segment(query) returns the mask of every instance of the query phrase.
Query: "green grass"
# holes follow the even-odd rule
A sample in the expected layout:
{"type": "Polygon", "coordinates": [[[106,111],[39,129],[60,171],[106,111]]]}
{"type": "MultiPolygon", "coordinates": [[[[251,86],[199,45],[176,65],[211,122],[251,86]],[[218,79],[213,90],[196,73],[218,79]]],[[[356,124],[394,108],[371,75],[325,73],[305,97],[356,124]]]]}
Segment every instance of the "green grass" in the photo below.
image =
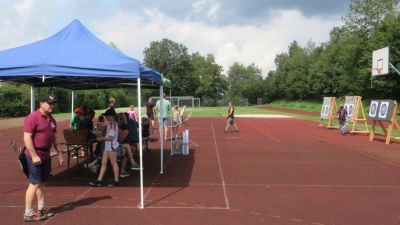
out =
{"type": "Polygon", "coordinates": [[[309,101],[292,101],[280,100],[269,104],[269,106],[280,108],[288,109],[305,111],[310,112],[320,113],[322,106],[322,100],[321,102],[309,101]]]}
{"type": "MultiPolygon", "coordinates": [[[[228,106],[223,106],[225,107],[195,107],[192,111],[191,107],[186,109],[186,113],[188,114],[192,113],[191,117],[218,117],[218,113],[222,115],[226,115],[228,110],[228,106]]],[[[264,110],[254,107],[249,107],[235,106],[235,115],[254,114],[276,114],[277,112],[270,111],[268,110],[264,110]]],[[[70,117],[72,113],[56,113],[58,114],[53,114],[54,117],[70,117]]],[[[123,112],[127,112],[128,108],[116,108],[116,112],[118,113],[123,112]]],[[[95,110],[96,112],[96,118],[102,113],[104,113],[106,109],[101,109],[99,110],[95,110]]],[[[142,107],[142,115],[144,114],[144,110],[142,107]]]]}
{"type": "MultiPolygon", "coordinates": [[[[224,116],[227,114],[228,110],[229,107],[225,106],[227,107],[195,107],[193,111],[193,113],[192,110],[187,108],[186,111],[188,115],[192,112],[192,116],[195,117],[219,117],[218,113],[224,116]]],[[[277,112],[272,111],[268,110],[264,110],[254,107],[235,106],[235,115],[256,114],[277,114],[277,112]]]]}

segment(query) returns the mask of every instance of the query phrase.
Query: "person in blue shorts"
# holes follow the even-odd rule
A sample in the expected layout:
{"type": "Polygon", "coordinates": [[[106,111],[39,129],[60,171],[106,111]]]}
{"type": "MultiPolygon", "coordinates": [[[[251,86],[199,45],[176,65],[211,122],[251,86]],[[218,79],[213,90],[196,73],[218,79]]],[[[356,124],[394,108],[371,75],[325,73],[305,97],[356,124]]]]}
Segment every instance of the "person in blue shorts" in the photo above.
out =
{"type": "MultiPolygon", "coordinates": [[[[161,107],[161,102],[159,99],[156,103],[156,111],[158,112],[158,116],[159,128],[162,123],[164,127],[164,141],[167,141],[168,125],[168,113],[171,109],[171,102],[166,99],[166,95],[167,94],[163,93],[163,101],[162,110],[161,107]],[[162,115],[161,113],[162,111],[162,115]]],[[[160,136],[160,140],[162,138],[161,134],[160,136]]],[[[160,130],[160,135],[161,133],[161,128],[160,130]]]]}
{"type": "Polygon", "coordinates": [[[54,213],[49,211],[45,208],[45,182],[51,178],[51,163],[50,150],[53,145],[58,153],[59,166],[61,166],[64,161],[62,153],[57,141],[57,128],[55,119],[51,115],[54,109],[54,104],[59,102],[51,96],[43,96],[40,101],[40,108],[27,116],[23,124],[25,150],[24,152],[27,160],[29,171],[29,184],[25,198],[25,213],[23,217],[24,222],[39,221],[54,215],[54,213]],[[38,212],[33,212],[33,204],[35,197],[37,197],[38,203],[38,212]]]}

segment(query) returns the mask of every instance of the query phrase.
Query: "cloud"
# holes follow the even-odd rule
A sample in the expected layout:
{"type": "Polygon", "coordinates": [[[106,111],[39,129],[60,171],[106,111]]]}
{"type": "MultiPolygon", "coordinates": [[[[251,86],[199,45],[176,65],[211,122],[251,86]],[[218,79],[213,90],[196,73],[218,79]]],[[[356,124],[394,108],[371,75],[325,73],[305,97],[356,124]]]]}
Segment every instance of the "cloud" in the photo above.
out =
{"type": "Polygon", "coordinates": [[[276,55],[286,51],[291,42],[295,41],[304,46],[310,38],[318,44],[329,40],[329,33],[333,27],[341,25],[342,5],[351,0],[325,0],[323,4],[316,0],[301,1],[293,0],[260,0],[246,1],[234,0],[230,1],[220,0],[181,1],[177,0],[149,0],[145,2],[134,0],[96,0],[80,1],[76,0],[64,1],[43,0],[39,1],[30,0],[10,1],[0,2],[0,50],[25,44],[51,36],[66,26],[74,19],[79,19],[85,26],[106,43],[113,42],[126,54],[139,60],[143,60],[143,51],[153,41],[159,41],[166,38],[184,45],[189,49],[189,53],[198,52],[202,55],[214,54],[217,63],[223,66],[225,75],[230,66],[236,61],[246,66],[253,63],[264,71],[262,75],[266,76],[269,70],[275,70],[274,59],[276,55]],[[331,6],[336,2],[337,7],[331,6]]]}
{"type": "Polygon", "coordinates": [[[195,14],[196,12],[196,14],[201,12],[203,8],[203,7],[206,2],[205,0],[201,0],[201,1],[196,2],[192,4],[193,10],[195,14]]]}
{"type": "Polygon", "coordinates": [[[201,0],[197,1],[177,0],[149,0],[145,1],[133,0],[121,0],[120,4],[123,9],[130,13],[140,11],[144,9],[156,10],[168,15],[173,19],[204,23],[208,25],[222,26],[239,25],[249,25],[247,24],[259,25],[272,18],[271,10],[282,10],[287,11],[296,10],[301,12],[304,17],[309,18],[317,16],[324,18],[334,17],[345,14],[350,4],[351,0],[307,0],[303,1],[299,0],[253,0],[249,1],[237,0],[201,0]],[[211,18],[206,16],[218,5],[218,12],[211,18]]]}
{"type": "Polygon", "coordinates": [[[253,63],[263,70],[263,75],[266,76],[269,70],[275,70],[274,59],[276,55],[286,51],[291,42],[295,40],[301,45],[305,46],[306,42],[311,39],[318,44],[325,42],[329,39],[329,33],[332,27],[341,25],[340,20],[329,21],[325,21],[318,17],[305,18],[299,11],[295,10],[286,11],[285,10],[270,12],[276,16],[270,21],[260,26],[226,26],[222,27],[208,26],[199,22],[179,21],[159,12],[147,12],[152,19],[147,24],[141,24],[141,18],[130,14],[118,14],[114,17],[106,20],[98,20],[92,24],[101,39],[114,42],[125,53],[140,60],[144,59],[142,53],[145,47],[149,47],[151,41],[159,41],[166,38],[184,45],[189,48],[189,53],[198,52],[203,55],[210,53],[215,55],[216,62],[223,66],[225,75],[230,66],[236,61],[241,63],[247,66],[253,63]],[[123,21],[130,21],[129,25],[123,21]]]}

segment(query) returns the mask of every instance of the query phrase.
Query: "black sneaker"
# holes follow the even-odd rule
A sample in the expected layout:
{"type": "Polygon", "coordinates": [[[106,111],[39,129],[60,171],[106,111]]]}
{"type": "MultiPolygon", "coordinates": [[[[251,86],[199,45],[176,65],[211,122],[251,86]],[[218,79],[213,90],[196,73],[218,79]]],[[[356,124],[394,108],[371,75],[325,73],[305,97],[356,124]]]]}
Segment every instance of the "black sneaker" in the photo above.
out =
{"type": "Polygon", "coordinates": [[[37,212],[35,212],[30,216],[28,216],[24,214],[23,217],[24,222],[40,221],[45,219],[46,217],[45,215],[43,216],[37,212]]]}
{"type": "Polygon", "coordinates": [[[110,184],[107,186],[111,188],[116,187],[120,185],[120,182],[118,181],[112,181],[114,182],[110,184]]]}
{"type": "Polygon", "coordinates": [[[236,133],[240,132],[238,131],[240,130],[236,130],[236,133]]]}
{"type": "Polygon", "coordinates": [[[38,212],[41,216],[50,217],[54,216],[54,212],[51,212],[49,211],[45,208],[41,210],[38,210],[38,212]]]}
{"type": "Polygon", "coordinates": [[[131,170],[140,170],[140,166],[136,163],[135,164],[131,166],[131,170]]]}
{"type": "Polygon", "coordinates": [[[90,186],[95,187],[101,187],[102,185],[101,181],[97,180],[93,182],[90,182],[89,184],[90,186]]]}
{"type": "Polygon", "coordinates": [[[223,133],[226,133],[228,131],[224,130],[223,133]]]}

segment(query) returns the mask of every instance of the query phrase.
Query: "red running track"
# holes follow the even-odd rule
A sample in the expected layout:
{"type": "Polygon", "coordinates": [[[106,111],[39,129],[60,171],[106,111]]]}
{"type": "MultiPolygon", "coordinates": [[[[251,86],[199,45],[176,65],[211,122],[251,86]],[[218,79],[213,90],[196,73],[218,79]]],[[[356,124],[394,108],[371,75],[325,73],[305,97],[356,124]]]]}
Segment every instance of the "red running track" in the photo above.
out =
{"type": "MultiPolygon", "coordinates": [[[[340,136],[337,130],[318,129],[318,123],[291,118],[287,119],[268,118],[239,118],[235,120],[240,129],[240,133],[234,133],[232,127],[229,133],[222,133],[226,120],[219,118],[198,119],[193,117],[185,128],[190,130],[190,156],[170,155],[170,146],[168,141],[164,155],[164,173],[160,175],[160,157],[159,142],[150,142],[151,151],[144,153],[144,165],[145,209],[139,209],[140,197],[139,172],[130,170],[132,176],[125,178],[121,178],[122,186],[113,189],[105,187],[93,188],[88,186],[88,181],[96,178],[95,174],[86,175],[81,162],[72,169],[68,179],[65,166],[59,167],[53,166],[54,179],[48,183],[46,205],[57,213],[54,217],[35,224],[218,224],[308,224],[312,225],[333,224],[400,224],[400,214],[399,143],[384,145],[383,138],[370,142],[366,135],[340,136]]],[[[15,138],[21,146],[22,128],[0,129],[2,156],[0,160],[0,214],[3,224],[21,224],[24,211],[24,195],[28,184],[16,161],[16,154],[12,151],[8,140],[15,138]]],[[[105,180],[105,185],[113,179],[109,168],[105,180]]],[[[67,121],[61,121],[59,126],[66,126],[67,121]]],[[[54,157],[53,165],[57,165],[54,157]]]]}

